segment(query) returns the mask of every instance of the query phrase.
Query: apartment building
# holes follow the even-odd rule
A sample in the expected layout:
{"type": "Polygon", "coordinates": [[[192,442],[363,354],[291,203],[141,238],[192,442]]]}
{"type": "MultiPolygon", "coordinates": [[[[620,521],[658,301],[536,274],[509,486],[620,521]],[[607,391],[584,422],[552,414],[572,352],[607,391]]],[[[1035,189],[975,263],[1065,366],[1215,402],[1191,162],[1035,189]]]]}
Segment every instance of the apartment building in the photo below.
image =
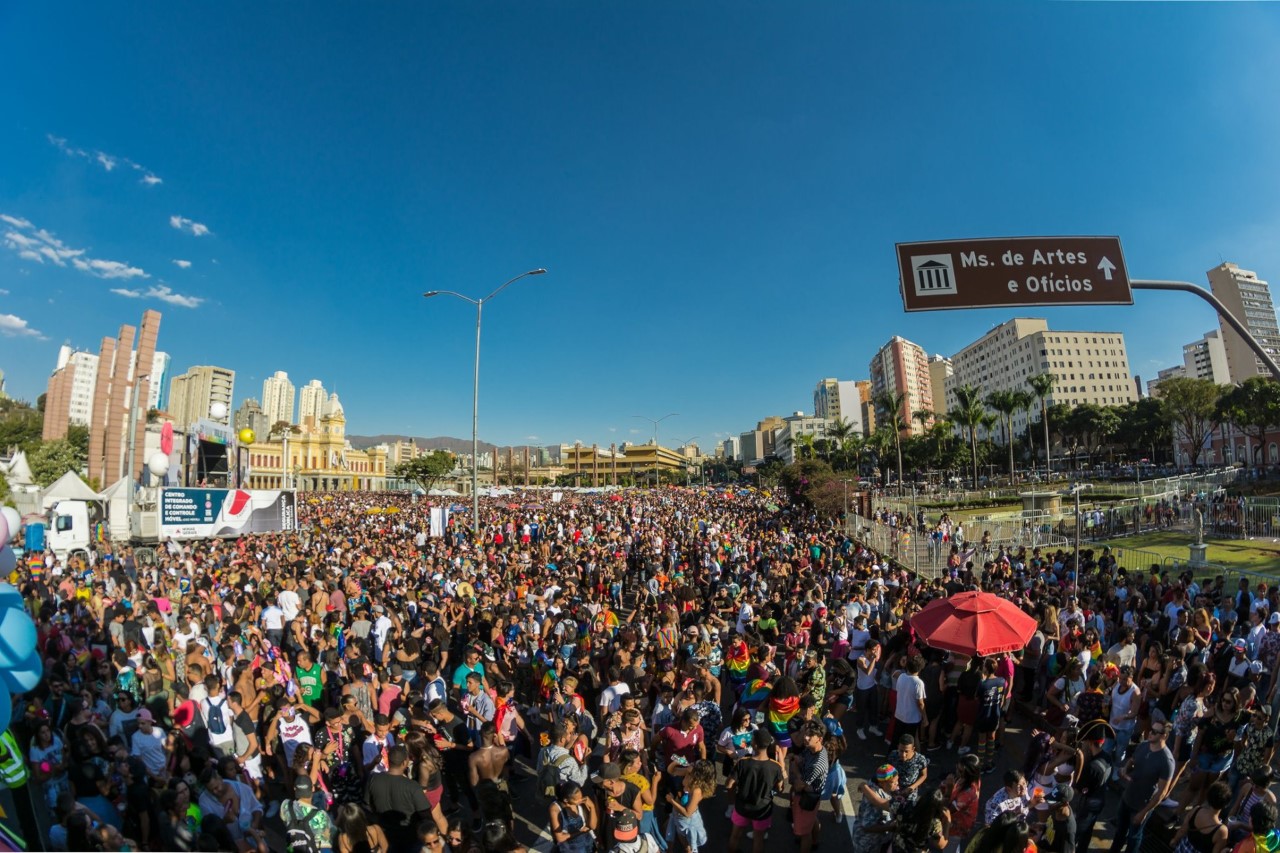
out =
{"type": "MultiPolygon", "coordinates": [[[[920,346],[899,336],[895,336],[876,353],[870,364],[870,380],[872,399],[886,393],[895,393],[905,397],[905,402],[901,416],[906,420],[902,430],[902,435],[921,434],[925,427],[912,417],[913,412],[925,410],[934,411],[934,405],[928,356],[920,346]]],[[[890,423],[892,419],[888,412],[875,405],[876,422],[890,423]]]]}
{"type": "MultiPolygon", "coordinates": [[[[1030,391],[1029,377],[1043,373],[1053,374],[1057,380],[1049,400],[1050,405],[1060,403],[1075,406],[1089,403],[1106,406],[1123,404],[1138,399],[1129,366],[1123,333],[1114,332],[1084,331],[1052,331],[1043,318],[1015,318],[997,326],[951,357],[953,372],[946,385],[946,399],[948,411],[956,405],[955,389],[964,386],[975,386],[982,397],[996,390],[1030,391]]],[[[1027,412],[1018,412],[1012,421],[1015,432],[1023,430],[1027,422],[1027,412]]]]}
{"type": "MultiPolygon", "coordinates": [[[[1244,325],[1265,351],[1274,358],[1280,358],[1280,330],[1268,283],[1258,278],[1256,272],[1242,269],[1237,264],[1226,262],[1207,272],[1212,293],[1223,303],[1224,307],[1244,325]]],[[[1230,382],[1239,383],[1252,376],[1270,374],[1242,336],[1224,322],[1220,323],[1230,382]]]]}

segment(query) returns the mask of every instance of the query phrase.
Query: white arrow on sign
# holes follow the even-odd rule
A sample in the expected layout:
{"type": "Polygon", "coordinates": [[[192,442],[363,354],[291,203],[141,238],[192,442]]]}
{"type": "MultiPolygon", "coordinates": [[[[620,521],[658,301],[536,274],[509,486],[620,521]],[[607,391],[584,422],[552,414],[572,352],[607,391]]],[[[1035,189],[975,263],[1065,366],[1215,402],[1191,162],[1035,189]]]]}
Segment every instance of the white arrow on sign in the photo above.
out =
{"type": "Polygon", "coordinates": [[[1097,268],[1103,270],[1105,279],[1109,281],[1112,280],[1112,273],[1116,268],[1114,264],[1106,257],[1104,256],[1100,261],[1097,268]]]}

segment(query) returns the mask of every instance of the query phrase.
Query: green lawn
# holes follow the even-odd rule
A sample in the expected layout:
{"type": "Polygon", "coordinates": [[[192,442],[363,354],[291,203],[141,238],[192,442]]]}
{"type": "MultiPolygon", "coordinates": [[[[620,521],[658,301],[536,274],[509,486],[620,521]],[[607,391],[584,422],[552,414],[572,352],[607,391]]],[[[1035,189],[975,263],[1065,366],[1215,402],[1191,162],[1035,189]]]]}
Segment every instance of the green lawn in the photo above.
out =
{"type": "MultiPolygon", "coordinates": [[[[1207,537],[1205,541],[1208,545],[1207,562],[1226,567],[1270,574],[1280,575],[1280,542],[1269,540],[1250,540],[1216,539],[1207,537]]],[[[1096,543],[1089,543],[1088,547],[1097,548],[1108,545],[1115,549],[1137,549],[1158,554],[1162,557],[1172,557],[1185,562],[1189,556],[1188,545],[1195,539],[1185,532],[1163,531],[1096,543]]]]}

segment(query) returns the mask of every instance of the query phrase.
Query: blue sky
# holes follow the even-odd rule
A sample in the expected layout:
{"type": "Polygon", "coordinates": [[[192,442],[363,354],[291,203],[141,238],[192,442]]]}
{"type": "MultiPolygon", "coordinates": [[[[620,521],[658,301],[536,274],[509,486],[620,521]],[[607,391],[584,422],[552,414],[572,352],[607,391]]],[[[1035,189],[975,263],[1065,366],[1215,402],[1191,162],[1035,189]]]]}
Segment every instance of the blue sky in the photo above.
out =
{"type": "Polygon", "coordinates": [[[818,378],[865,378],[870,354],[895,332],[948,355],[1009,316],[1042,313],[1054,328],[1123,330],[1134,371],[1146,377],[1180,359],[1180,346],[1217,326],[1212,310],[1186,295],[1139,293],[1135,307],[903,314],[897,290],[894,242],[992,235],[1120,234],[1133,276],[1204,281],[1207,268],[1231,259],[1280,286],[1279,5],[1266,4],[1044,3],[466,2],[191,4],[8,3],[0,5],[0,60],[11,81],[0,144],[0,276],[0,362],[15,397],[41,394],[61,342],[90,349],[150,306],[164,311],[160,342],[178,369],[209,362],[237,370],[237,399],[260,395],[262,378],[285,369],[298,386],[315,377],[341,394],[352,432],[469,435],[474,309],[453,299],[422,300],[421,291],[447,288],[480,297],[521,271],[542,265],[550,274],[518,283],[485,309],[480,437],[499,443],[639,440],[652,429],[632,415],[661,416],[664,444],[696,434],[703,447],[768,415],[810,408],[818,378]]]}

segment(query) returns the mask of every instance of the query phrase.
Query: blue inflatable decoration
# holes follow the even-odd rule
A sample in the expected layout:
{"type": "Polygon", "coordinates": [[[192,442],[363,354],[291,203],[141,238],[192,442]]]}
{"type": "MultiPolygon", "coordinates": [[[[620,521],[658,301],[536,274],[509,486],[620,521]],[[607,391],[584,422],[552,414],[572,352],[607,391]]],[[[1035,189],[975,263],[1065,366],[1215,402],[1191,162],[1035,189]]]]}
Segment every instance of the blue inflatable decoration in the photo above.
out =
{"type": "Polygon", "coordinates": [[[12,695],[24,693],[34,689],[40,681],[42,674],[42,660],[36,648],[37,635],[35,625],[25,610],[19,590],[9,584],[0,582],[0,731],[8,730],[12,708],[12,695]]]}

